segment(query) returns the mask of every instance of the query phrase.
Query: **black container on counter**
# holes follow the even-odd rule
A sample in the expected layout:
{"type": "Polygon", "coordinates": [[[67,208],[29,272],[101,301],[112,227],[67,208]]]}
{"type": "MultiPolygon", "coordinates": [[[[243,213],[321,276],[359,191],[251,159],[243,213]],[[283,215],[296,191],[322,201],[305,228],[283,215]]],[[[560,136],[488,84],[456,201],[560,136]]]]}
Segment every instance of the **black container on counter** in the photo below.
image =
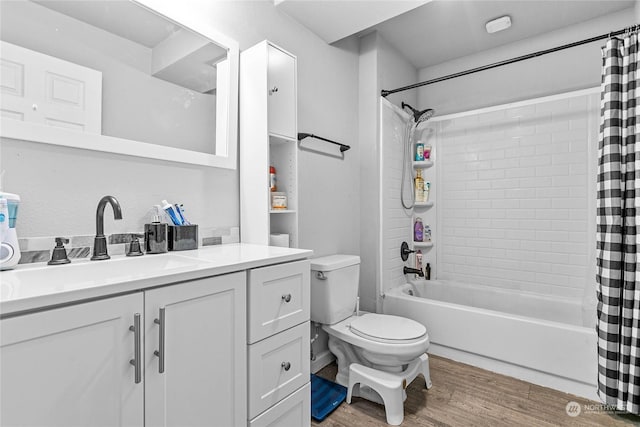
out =
{"type": "Polygon", "coordinates": [[[180,226],[168,225],[168,250],[171,251],[192,250],[198,248],[198,224],[192,224],[190,225],[182,225],[180,226]]]}
{"type": "Polygon", "coordinates": [[[154,222],[149,224],[145,224],[145,252],[149,254],[158,253],[164,253],[168,251],[168,226],[166,223],[154,222]]]}

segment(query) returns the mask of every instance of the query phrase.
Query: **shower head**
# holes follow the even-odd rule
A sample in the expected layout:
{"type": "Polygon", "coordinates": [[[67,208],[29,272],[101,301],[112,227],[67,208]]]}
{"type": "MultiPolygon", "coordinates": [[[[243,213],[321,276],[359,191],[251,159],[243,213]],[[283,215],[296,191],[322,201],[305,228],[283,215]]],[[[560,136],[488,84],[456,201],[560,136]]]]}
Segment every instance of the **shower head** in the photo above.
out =
{"type": "Polygon", "coordinates": [[[435,111],[434,109],[426,109],[422,111],[419,111],[407,104],[403,102],[401,103],[402,109],[409,108],[413,114],[413,118],[416,126],[421,123],[430,119],[434,115],[435,111]]]}

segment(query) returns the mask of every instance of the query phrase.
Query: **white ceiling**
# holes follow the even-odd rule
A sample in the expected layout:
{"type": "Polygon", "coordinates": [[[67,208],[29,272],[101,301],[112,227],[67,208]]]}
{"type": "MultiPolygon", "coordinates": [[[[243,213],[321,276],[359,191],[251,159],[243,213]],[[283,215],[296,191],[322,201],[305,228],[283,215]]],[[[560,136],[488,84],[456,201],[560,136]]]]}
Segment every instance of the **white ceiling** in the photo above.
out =
{"type": "Polygon", "coordinates": [[[545,33],[634,6],[634,0],[608,0],[604,1],[582,0],[530,1],[514,0],[507,1],[501,0],[435,0],[411,11],[395,17],[373,27],[381,34],[383,38],[402,53],[415,67],[419,69],[545,33]],[[486,22],[504,15],[510,15],[512,22],[512,28],[493,34],[488,34],[485,29],[486,22]]]}
{"type": "Polygon", "coordinates": [[[354,0],[274,0],[275,6],[281,11],[289,15],[305,26],[328,43],[332,43],[377,24],[427,3],[432,0],[376,0],[372,1],[354,0]]]}
{"type": "Polygon", "coordinates": [[[634,6],[634,0],[436,0],[428,1],[380,0],[348,0],[339,1],[317,0],[274,0],[276,6],[326,41],[331,43],[354,34],[362,35],[375,30],[419,69],[552,31],[634,6]],[[512,21],[512,27],[504,31],[489,35],[485,29],[485,22],[508,14],[512,21]]]}

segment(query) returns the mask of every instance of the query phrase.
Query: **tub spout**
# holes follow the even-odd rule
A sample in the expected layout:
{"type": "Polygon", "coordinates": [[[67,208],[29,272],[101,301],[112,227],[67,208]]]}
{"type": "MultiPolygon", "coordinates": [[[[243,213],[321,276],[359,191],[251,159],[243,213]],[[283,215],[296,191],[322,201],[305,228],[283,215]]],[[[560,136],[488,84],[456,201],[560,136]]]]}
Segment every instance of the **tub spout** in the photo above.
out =
{"type": "Polygon", "coordinates": [[[405,266],[403,269],[403,274],[416,274],[421,277],[424,277],[424,273],[421,269],[417,269],[408,267],[405,266]]]}

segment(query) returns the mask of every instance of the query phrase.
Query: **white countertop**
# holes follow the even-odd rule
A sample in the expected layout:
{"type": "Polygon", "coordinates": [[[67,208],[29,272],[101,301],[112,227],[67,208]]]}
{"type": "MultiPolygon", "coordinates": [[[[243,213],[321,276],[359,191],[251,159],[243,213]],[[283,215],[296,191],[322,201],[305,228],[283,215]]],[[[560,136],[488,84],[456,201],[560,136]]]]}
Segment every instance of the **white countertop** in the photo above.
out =
{"type": "Polygon", "coordinates": [[[303,259],[311,256],[313,252],[309,250],[284,248],[240,243],[219,245],[188,251],[171,252],[164,254],[151,254],[138,257],[115,256],[110,260],[102,261],[74,260],[69,264],[54,266],[49,266],[45,263],[19,265],[16,269],[0,272],[0,315],[4,317],[22,312],[57,306],[85,300],[119,294],[211,276],[229,273],[267,265],[303,259]]]}

